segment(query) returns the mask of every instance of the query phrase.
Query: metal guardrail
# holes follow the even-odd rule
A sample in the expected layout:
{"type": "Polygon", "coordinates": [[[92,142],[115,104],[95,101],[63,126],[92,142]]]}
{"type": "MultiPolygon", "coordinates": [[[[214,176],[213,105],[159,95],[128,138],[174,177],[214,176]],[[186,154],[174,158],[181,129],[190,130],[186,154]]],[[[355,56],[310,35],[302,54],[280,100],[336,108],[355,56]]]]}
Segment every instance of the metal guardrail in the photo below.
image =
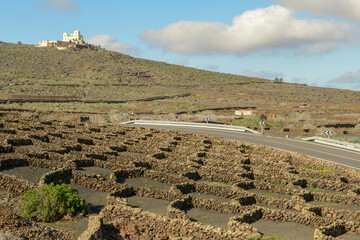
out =
{"type": "Polygon", "coordinates": [[[314,136],[314,137],[303,138],[302,140],[308,141],[312,141],[323,144],[334,146],[350,150],[359,151],[360,153],[360,144],[357,144],[340,141],[332,139],[325,138],[319,137],[314,136]]]}
{"type": "Polygon", "coordinates": [[[162,121],[142,120],[134,120],[132,121],[124,122],[121,124],[129,124],[150,125],[171,126],[183,126],[201,128],[209,128],[227,130],[237,131],[244,132],[250,132],[256,134],[261,134],[259,132],[246,127],[238,126],[227,125],[213,124],[197,123],[187,122],[167,121],[162,121]]]}

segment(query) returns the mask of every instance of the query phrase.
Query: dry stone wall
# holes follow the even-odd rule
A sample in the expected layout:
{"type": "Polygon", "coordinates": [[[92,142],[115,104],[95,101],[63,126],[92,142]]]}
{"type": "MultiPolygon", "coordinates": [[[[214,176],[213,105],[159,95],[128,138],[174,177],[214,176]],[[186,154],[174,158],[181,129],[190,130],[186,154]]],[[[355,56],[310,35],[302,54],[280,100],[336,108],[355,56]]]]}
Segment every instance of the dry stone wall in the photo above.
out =
{"type": "Polygon", "coordinates": [[[110,125],[103,126],[86,122],[66,122],[44,120],[45,116],[36,116],[32,119],[30,114],[28,118],[11,115],[7,121],[1,121],[0,142],[0,191],[17,196],[37,186],[19,178],[4,174],[9,168],[16,169],[21,166],[47,168],[51,170],[41,178],[39,185],[52,183],[59,184],[65,182],[84,187],[90,190],[108,193],[107,201],[99,216],[92,220],[88,230],[84,235],[84,239],[106,238],[109,231],[115,236],[133,239],[165,239],[178,238],[207,239],[244,239],[248,236],[261,234],[252,224],[259,220],[295,222],[316,228],[314,239],[331,239],[343,233],[350,233],[360,235],[360,211],[355,209],[360,206],[360,174],[356,171],[296,154],[286,153],[277,150],[209,136],[196,136],[186,133],[110,125]],[[219,214],[228,214],[236,216],[227,222],[227,229],[217,229],[209,225],[200,224],[188,214],[190,209],[198,209],[219,214]],[[132,207],[129,204],[131,197],[167,200],[166,217],[132,207]],[[150,186],[137,184],[145,179],[152,182],[150,186]],[[170,190],[163,190],[160,186],[168,183],[170,190]],[[134,186],[128,182],[137,182],[134,186]],[[331,206],[338,204],[338,209],[331,206]]]}
{"type": "Polygon", "coordinates": [[[185,219],[178,219],[180,218],[173,219],[161,216],[129,207],[124,205],[119,204],[117,205],[109,205],[103,209],[100,215],[103,218],[105,223],[112,222],[114,226],[120,233],[122,237],[138,236],[143,239],[163,239],[180,238],[184,239],[188,238],[199,239],[245,239],[246,235],[242,232],[229,232],[219,229],[215,229],[211,227],[202,225],[185,219]]]}
{"type": "Polygon", "coordinates": [[[61,184],[66,183],[64,184],[69,184],[72,178],[72,169],[70,168],[62,168],[57,170],[51,171],[42,176],[39,182],[39,186],[43,186],[52,183],[57,184],[61,184]]]}
{"type": "Polygon", "coordinates": [[[16,196],[19,196],[27,191],[35,188],[36,186],[30,182],[25,180],[19,179],[17,177],[1,173],[0,174],[0,190],[7,192],[12,193],[16,196]]]}

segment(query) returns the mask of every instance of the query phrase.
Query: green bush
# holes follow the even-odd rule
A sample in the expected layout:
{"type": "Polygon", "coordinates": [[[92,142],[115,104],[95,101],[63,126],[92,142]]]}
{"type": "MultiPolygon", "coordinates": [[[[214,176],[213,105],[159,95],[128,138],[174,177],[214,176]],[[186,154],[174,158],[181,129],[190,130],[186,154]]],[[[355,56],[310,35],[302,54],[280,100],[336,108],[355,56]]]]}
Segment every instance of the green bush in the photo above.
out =
{"type": "Polygon", "coordinates": [[[75,214],[82,211],[86,211],[87,207],[83,200],[78,195],[78,191],[75,189],[71,189],[69,185],[65,184],[59,185],[54,185],[52,182],[51,184],[43,186],[33,190],[28,191],[20,197],[21,203],[19,208],[25,218],[36,221],[51,222],[57,220],[61,218],[65,215],[69,213],[75,214]]]}
{"type": "Polygon", "coordinates": [[[248,127],[254,127],[259,126],[260,118],[256,116],[247,116],[241,119],[234,120],[232,123],[232,125],[248,127]]]}

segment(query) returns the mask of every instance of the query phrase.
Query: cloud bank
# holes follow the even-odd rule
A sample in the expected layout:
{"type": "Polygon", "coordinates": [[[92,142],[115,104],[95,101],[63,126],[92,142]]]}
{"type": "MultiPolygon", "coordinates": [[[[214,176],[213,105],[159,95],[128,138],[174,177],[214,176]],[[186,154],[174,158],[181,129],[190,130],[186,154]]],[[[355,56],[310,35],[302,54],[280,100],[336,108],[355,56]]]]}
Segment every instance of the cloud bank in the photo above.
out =
{"type": "Polygon", "coordinates": [[[87,42],[94,45],[99,45],[103,48],[114,51],[119,52],[126,54],[131,54],[136,55],[140,53],[139,49],[133,46],[127,44],[119,43],[117,38],[116,37],[104,34],[105,35],[96,35],[85,41],[87,42]]]}
{"type": "Polygon", "coordinates": [[[294,12],[282,6],[276,5],[267,8],[248,11],[234,18],[231,26],[216,22],[207,22],[181,21],[169,25],[159,30],[148,30],[141,34],[140,37],[155,47],[161,48],[165,51],[170,52],[174,52],[186,55],[207,54],[218,53],[242,55],[255,52],[261,49],[289,49],[293,48],[306,53],[314,54],[326,52],[338,47],[342,44],[352,42],[356,37],[356,28],[350,24],[342,23],[337,23],[332,21],[300,19],[294,17],[294,12]]]}
{"type": "Polygon", "coordinates": [[[40,8],[44,8],[53,9],[59,11],[64,12],[68,14],[75,14],[80,12],[79,7],[77,4],[73,3],[69,0],[51,0],[47,2],[44,2],[40,0],[40,1],[37,2],[36,7],[40,8]]]}
{"type": "Polygon", "coordinates": [[[360,22],[360,0],[276,0],[276,3],[281,5],[285,7],[292,8],[296,10],[305,11],[317,15],[331,16],[339,18],[348,19],[355,21],[360,22]]]}
{"type": "Polygon", "coordinates": [[[354,72],[349,71],[344,73],[344,74],[336,78],[335,78],[329,82],[332,85],[334,85],[342,88],[345,87],[349,89],[358,90],[360,90],[360,69],[354,72]]]}

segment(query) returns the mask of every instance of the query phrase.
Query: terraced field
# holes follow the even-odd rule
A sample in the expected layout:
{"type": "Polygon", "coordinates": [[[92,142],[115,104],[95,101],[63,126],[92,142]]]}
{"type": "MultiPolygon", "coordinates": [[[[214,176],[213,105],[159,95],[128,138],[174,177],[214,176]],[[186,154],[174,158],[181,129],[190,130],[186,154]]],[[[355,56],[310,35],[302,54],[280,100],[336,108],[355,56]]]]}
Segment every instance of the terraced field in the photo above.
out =
{"type": "Polygon", "coordinates": [[[356,171],[296,154],[287,153],[261,146],[206,136],[189,134],[177,131],[164,131],[116,125],[101,125],[80,121],[74,122],[54,121],[43,121],[35,114],[22,115],[18,112],[2,111],[1,116],[0,131],[0,231],[10,237],[26,239],[149,239],[243,239],[258,235],[274,235],[291,239],[360,239],[360,173],[356,171]],[[56,184],[66,183],[78,190],[89,206],[89,214],[67,217],[56,223],[50,224],[37,223],[24,219],[18,211],[19,196],[28,190],[52,182],[56,184]]]}

